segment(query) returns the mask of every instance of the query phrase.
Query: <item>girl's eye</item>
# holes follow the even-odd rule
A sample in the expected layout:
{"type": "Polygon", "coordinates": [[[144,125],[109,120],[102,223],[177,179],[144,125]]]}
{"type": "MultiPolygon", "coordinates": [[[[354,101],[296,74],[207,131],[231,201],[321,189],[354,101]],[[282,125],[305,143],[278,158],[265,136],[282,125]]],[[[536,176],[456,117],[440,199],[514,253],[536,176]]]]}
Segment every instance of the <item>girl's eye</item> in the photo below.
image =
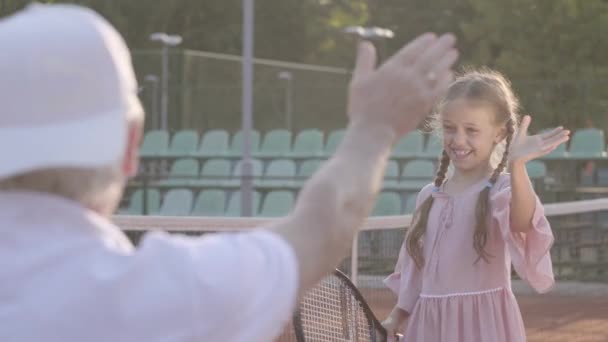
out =
{"type": "Polygon", "coordinates": [[[444,126],[444,130],[447,131],[452,132],[450,131],[454,131],[454,128],[450,126],[444,126]]]}
{"type": "Polygon", "coordinates": [[[467,129],[470,133],[478,133],[478,130],[476,129],[471,128],[467,129]]]}

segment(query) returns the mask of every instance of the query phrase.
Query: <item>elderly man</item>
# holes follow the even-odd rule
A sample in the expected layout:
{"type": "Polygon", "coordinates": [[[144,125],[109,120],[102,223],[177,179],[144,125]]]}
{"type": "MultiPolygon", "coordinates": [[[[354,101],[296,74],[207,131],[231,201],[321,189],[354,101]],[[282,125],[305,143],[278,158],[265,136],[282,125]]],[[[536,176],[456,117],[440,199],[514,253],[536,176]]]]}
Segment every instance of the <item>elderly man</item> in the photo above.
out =
{"type": "Polygon", "coordinates": [[[422,121],[437,96],[445,90],[452,77],[451,68],[457,57],[452,36],[421,35],[376,70],[375,51],[370,43],[361,43],[349,92],[348,112],[349,124],[344,140],[333,157],[304,187],[292,214],[262,230],[248,233],[195,238],[175,237],[160,233],[147,234],[137,249],[110,220],[128,177],[136,174],[143,116],[128,50],[120,35],[95,12],[72,5],[31,5],[23,11],[0,21],[0,105],[0,287],[0,341],[268,341],[277,336],[294,308],[298,295],[310,288],[345,256],[357,230],[369,212],[379,189],[392,144],[422,121]]]}

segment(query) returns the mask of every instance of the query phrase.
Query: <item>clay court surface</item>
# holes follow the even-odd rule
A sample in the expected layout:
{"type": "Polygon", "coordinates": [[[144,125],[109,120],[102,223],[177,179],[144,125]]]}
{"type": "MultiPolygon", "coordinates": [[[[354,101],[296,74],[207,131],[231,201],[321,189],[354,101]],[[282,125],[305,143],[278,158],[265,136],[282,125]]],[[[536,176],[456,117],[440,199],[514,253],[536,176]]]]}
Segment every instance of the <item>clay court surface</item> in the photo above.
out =
{"type": "MultiPolygon", "coordinates": [[[[523,316],[529,342],[549,341],[554,342],[569,342],[573,341],[582,342],[608,342],[608,296],[570,296],[546,294],[547,295],[518,295],[517,299],[523,316]]],[[[379,319],[383,319],[390,311],[395,302],[393,295],[389,292],[384,290],[364,290],[363,294],[369,301],[379,319]]]]}

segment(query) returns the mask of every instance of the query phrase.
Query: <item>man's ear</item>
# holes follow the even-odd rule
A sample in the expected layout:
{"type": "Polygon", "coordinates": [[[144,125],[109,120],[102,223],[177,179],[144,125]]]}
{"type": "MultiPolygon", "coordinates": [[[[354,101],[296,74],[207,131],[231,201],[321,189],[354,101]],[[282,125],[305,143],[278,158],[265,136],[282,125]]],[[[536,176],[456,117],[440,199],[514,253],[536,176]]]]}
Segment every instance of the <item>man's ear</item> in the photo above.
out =
{"type": "Polygon", "coordinates": [[[133,177],[137,175],[139,164],[139,148],[142,136],[143,125],[139,123],[130,123],[128,128],[127,137],[127,144],[122,163],[122,169],[125,176],[129,177],[133,177]]]}

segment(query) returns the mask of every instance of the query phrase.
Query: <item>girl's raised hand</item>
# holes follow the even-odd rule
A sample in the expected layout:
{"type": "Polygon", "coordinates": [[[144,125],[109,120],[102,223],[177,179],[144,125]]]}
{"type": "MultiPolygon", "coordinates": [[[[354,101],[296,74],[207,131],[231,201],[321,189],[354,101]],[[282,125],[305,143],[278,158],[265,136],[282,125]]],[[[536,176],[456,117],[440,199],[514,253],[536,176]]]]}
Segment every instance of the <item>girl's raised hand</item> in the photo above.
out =
{"type": "Polygon", "coordinates": [[[535,135],[528,135],[528,129],[531,122],[531,117],[526,115],[523,119],[517,133],[513,139],[509,151],[509,158],[511,162],[522,162],[524,163],[548,154],[554,150],[560,145],[568,141],[570,132],[562,127],[559,127],[546,132],[535,135]]]}

